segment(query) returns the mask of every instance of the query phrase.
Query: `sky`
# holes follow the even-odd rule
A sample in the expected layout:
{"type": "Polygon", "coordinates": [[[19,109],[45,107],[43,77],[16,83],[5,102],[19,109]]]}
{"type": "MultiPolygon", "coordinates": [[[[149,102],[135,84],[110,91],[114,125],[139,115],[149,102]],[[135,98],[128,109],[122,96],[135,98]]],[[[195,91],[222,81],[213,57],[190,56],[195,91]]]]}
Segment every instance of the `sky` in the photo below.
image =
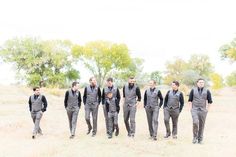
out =
{"type": "MultiPolygon", "coordinates": [[[[51,39],[68,39],[77,44],[84,44],[90,41],[99,40],[110,41],[116,43],[125,43],[128,47],[132,56],[145,59],[144,66],[144,72],[151,72],[157,70],[165,71],[165,63],[179,57],[187,60],[193,54],[208,54],[216,72],[220,73],[224,77],[234,70],[236,70],[236,63],[231,64],[227,61],[222,61],[220,57],[219,48],[223,45],[229,43],[232,39],[236,37],[236,28],[235,11],[236,1],[232,0],[171,0],[88,0],[18,0],[2,0],[0,3],[0,44],[2,44],[7,40],[16,37],[27,37],[25,36],[39,37],[44,40],[51,39]]],[[[7,84],[14,83],[15,79],[15,72],[11,65],[0,62],[0,84],[7,84]]],[[[90,74],[85,70],[81,68],[81,78],[83,81],[87,80],[90,74]]]]}

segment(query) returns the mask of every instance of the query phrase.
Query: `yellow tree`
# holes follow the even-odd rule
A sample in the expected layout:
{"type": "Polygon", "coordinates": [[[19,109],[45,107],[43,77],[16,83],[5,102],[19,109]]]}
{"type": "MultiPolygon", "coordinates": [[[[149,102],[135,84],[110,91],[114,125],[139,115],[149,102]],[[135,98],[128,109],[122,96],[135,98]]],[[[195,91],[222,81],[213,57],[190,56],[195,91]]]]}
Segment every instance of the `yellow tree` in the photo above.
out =
{"type": "Polygon", "coordinates": [[[86,44],[84,46],[76,45],[72,48],[72,53],[74,57],[80,59],[78,60],[82,61],[86,68],[97,78],[98,82],[99,85],[103,85],[103,83],[105,79],[111,71],[112,70],[116,69],[117,70],[121,70],[127,68],[131,63],[131,58],[129,53],[128,48],[125,44],[119,44],[103,41],[94,41],[86,44]]]}
{"type": "Polygon", "coordinates": [[[236,60],[236,38],[235,38],[228,44],[224,44],[226,45],[221,46],[220,50],[219,50],[221,54],[221,57],[224,59],[228,59],[233,62],[235,62],[236,60]]]}
{"type": "Polygon", "coordinates": [[[217,73],[212,73],[211,75],[210,73],[210,78],[213,84],[212,87],[214,89],[219,89],[223,87],[224,86],[223,81],[223,80],[222,76],[217,73]]]}

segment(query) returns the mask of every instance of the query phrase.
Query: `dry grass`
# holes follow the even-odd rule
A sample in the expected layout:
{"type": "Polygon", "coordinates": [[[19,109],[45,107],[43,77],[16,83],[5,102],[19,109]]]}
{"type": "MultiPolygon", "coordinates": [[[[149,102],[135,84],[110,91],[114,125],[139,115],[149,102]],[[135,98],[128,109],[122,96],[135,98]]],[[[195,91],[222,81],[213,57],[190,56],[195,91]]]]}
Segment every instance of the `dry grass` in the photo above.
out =
{"type": "Polygon", "coordinates": [[[136,117],[137,129],[136,137],[133,139],[128,138],[124,125],[122,110],[119,116],[119,123],[121,130],[120,135],[110,140],[107,139],[104,128],[105,128],[102,107],[99,108],[98,133],[94,139],[86,134],[87,129],[84,117],[84,108],[82,107],[79,114],[76,139],[69,140],[69,133],[67,117],[63,104],[64,95],[56,96],[50,95],[48,91],[44,91],[49,103],[48,111],[44,115],[41,124],[44,134],[43,136],[39,137],[35,140],[31,140],[31,133],[33,126],[27,104],[28,98],[31,93],[30,89],[24,87],[0,86],[0,137],[0,157],[72,157],[76,156],[83,157],[106,157],[115,156],[124,157],[128,156],[143,157],[171,157],[176,156],[183,157],[187,156],[196,157],[221,157],[219,156],[236,157],[236,133],[235,135],[236,126],[234,121],[236,118],[236,90],[231,88],[227,88],[217,92],[217,96],[214,99],[214,105],[208,115],[206,123],[205,134],[205,143],[202,145],[194,145],[191,143],[192,137],[192,121],[190,113],[186,105],[180,117],[179,121],[178,140],[168,139],[164,139],[165,129],[163,119],[163,111],[161,108],[159,119],[158,141],[155,142],[148,139],[148,131],[145,112],[142,106],[139,107],[136,117]]]}

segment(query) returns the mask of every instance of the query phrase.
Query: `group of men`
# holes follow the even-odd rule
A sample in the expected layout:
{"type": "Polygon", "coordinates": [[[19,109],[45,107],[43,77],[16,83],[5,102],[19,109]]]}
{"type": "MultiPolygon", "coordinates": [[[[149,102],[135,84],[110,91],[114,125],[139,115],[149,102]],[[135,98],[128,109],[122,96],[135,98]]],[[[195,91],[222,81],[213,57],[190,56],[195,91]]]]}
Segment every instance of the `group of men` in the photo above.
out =
{"type": "MultiPolygon", "coordinates": [[[[97,130],[97,121],[99,104],[102,103],[106,127],[106,132],[109,139],[113,137],[113,132],[117,136],[119,135],[118,116],[120,109],[120,103],[121,97],[119,89],[113,84],[113,78],[108,78],[106,82],[106,86],[102,91],[97,84],[95,76],[89,79],[89,85],[84,88],[83,100],[79,88],[79,82],[73,82],[71,89],[65,92],[64,106],[68,116],[70,133],[70,137],[72,140],[75,136],[78,114],[81,107],[81,102],[83,101],[85,110],[85,118],[88,128],[88,134],[92,133],[92,137],[96,136],[97,130]],[[90,114],[92,117],[92,122],[91,124],[90,114]]],[[[150,139],[157,140],[158,123],[159,111],[163,104],[164,116],[164,121],[166,129],[166,134],[163,138],[168,138],[172,135],[173,139],[177,139],[178,118],[184,106],[184,98],[183,94],[179,89],[179,81],[173,81],[171,85],[172,89],[168,91],[164,99],[160,90],[157,88],[156,81],[152,80],[148,83],[150,87],[144,92],[144,106],[146,113],[149,131],[150,135],[150,139]],[[172,132],[170,128],[170,118],[172,121],[172,132]]],[[[210,91],[206,88],[204,79],[198,79],[196,83],[197,86],[192,89],[189,95],[189,100],[188,100],[191,110],[193,122],[193,139],[192,143],[202,143],[203,139],[203,135],[206,117],[210,106],[212,103],[212,99],[210,91]]],[[[141,93],[140,89],[135,82],[135,78],[130,77],[127,84],[123,88],[123,116],[126,129],[129,137],[134,137],[136,125],[135,119],[137,107],[141,101],[141,93]]],[[[34,124],[34,128],[32,138],[35,139],[37,134],[42,135],[42,131],[40,127],[40,121],[44,112],[47,110],[47,101],[44,95],[40,95],[40,87],[33,88],[34,94],[29,99],[29,107],[34,124]]]]}

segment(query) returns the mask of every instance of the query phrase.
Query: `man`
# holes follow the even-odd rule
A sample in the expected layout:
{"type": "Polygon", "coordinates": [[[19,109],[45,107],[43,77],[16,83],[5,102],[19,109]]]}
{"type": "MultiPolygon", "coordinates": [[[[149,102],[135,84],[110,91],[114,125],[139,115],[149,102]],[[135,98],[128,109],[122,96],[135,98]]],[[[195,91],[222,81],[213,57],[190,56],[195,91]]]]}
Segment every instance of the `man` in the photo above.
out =
{"type": "Polygon", "coordinates": [[[136,84],[135,86],[135,81],[134,77],[130,77],[127,84],[123,87],[123,93],[124,103],[123,107],[124,115],[124,120],[127,132],[128,132],[128,137],[134,137],[135,133],[135,118],[137,106],[138,104],[141,100],[141,93],[139,88],[136,84]],[[138,100],[137,98],[138,96],[138,100]]]}
{"type": "Polygon", "coordinates": [[[163,103],[163,98],[161,92],[161,91],[156,88],[156,81],[152,80],[149,83],[150,88],[145,91],[144,98],[144,107],[146,111],[147,118],[149,130],[150,135],[150,139],[152,139],[156,141],[157,139],[158,122],[159,110],[163,103]],[[160,102],[158,101],[160,98],[160,102]]]}
{"type": "Polygon", "coordinates": [[[42,135],[43,135],[42,130],[40,127],[40,121],[43,115],[43,112],[45,112],[47,108],[47,101],[45,96],[40,94],[40,88],[38,87],[34,87],[33,90],[34,94],[33,95],[29,97],[29,102],[28,100],[29,106],[29,111],[30,109],[32,119],[34,124],[34,128],[33,132],[32,139],[35,139],[37,134],[42,135]]]}
{"type": "MultiPolygon", "coordinates": [[[[113,92],[111,91],[109,91],[106,96],[107,98],[105,102],[106,111],[108,114],[108,137],[109,139],[112,138],[113,128],[116,128],[114,129],[119,130],[118,127],[118,115],[120,108],[119,104],[116,98],[114,97],[113,96],[113,92]]],[[[118,136],[117,132],[116,131],[116,136],[118,136]]]]}
{"type": "Polygon", "coordinates": [[[179,86],[179,82],[177,81],[173,81],[171,87],[172,85],[172,90],[169,90],[166,95],[165,97],[164,104],[164,121],[166,128],[166,136],[165,134],[164,138],[169,138],[167,137],[171,136],[170,126],[169,121],[171,117],[172,120],[172,127],[173,125],[172,135],[173,139],[177,139],[177,131],[178,119],[179,115],[181,112],[184,105],[184,99],[183,94],[182,92],[178,90],[179,86]]]}
{"type": "MultiPolygon", "coordinates": [[[[107,96],[109,92],[113,92],[112,93],[113,98],[115,98],[119,106],[120,100],[120,94],[119,89],[115,86],[113,84],[113,78],[108,78],[106,82],[108,84],[106,84],[107,86],[103,89],[102,96],[102,100],[104,115],[105,119],[106,131],[107,135],[109,133],[108,130],[108,114],[105,103],[108,98],[107,96]]],[[[119,128],[117,123],[117,125],[115,135],[118,136],[119,132],[119,128]]]]}
{"type": "Polygon", "coordinates": [[[101,91],[97,84],[95,77],[91,77],[89,80],[90,83],[91,84],[84,88],[83,102],[85,106],[85,116],[86,122],[88,126],[88,130],[87,134],[90,134],[91,130],[93,129],[92,133],[92,137],[94,137],[96,135],[97,131],[97,121],[98,111],[98,107],[101,101],[101,91]],[[93,128],[92,126],[90,120],[90,114],[92,114],[93,124],[93,128]]]}
{"type": "Polygon", "coordinates": [[[75,136],[76,127],[77,123],[77,119],[79,111],[81,104],[81,95],[79,89],[79,83],[77,82],[73,82],[72,85],[71,89],[67,91],[66,92],[65,94],[64,105],[67,112],[69,123],[70,132],[71,134],[70,139],[73,139],[75,136]]]}
{"type": "Polygon", "coordinates": [[[205,86],[205,82],[204,79],[201,78],[197,80],[197,87],[193,88],[190,93],[189,98],[189,105],[190,105],[193,122],[193,139],[192,143],[195,144],[198,142],[200,144],[202,144],[203,139],[203,135],[206,117],[212,103],[212,101],[211,92],[207,89],[203,86],[205,86]]]}

